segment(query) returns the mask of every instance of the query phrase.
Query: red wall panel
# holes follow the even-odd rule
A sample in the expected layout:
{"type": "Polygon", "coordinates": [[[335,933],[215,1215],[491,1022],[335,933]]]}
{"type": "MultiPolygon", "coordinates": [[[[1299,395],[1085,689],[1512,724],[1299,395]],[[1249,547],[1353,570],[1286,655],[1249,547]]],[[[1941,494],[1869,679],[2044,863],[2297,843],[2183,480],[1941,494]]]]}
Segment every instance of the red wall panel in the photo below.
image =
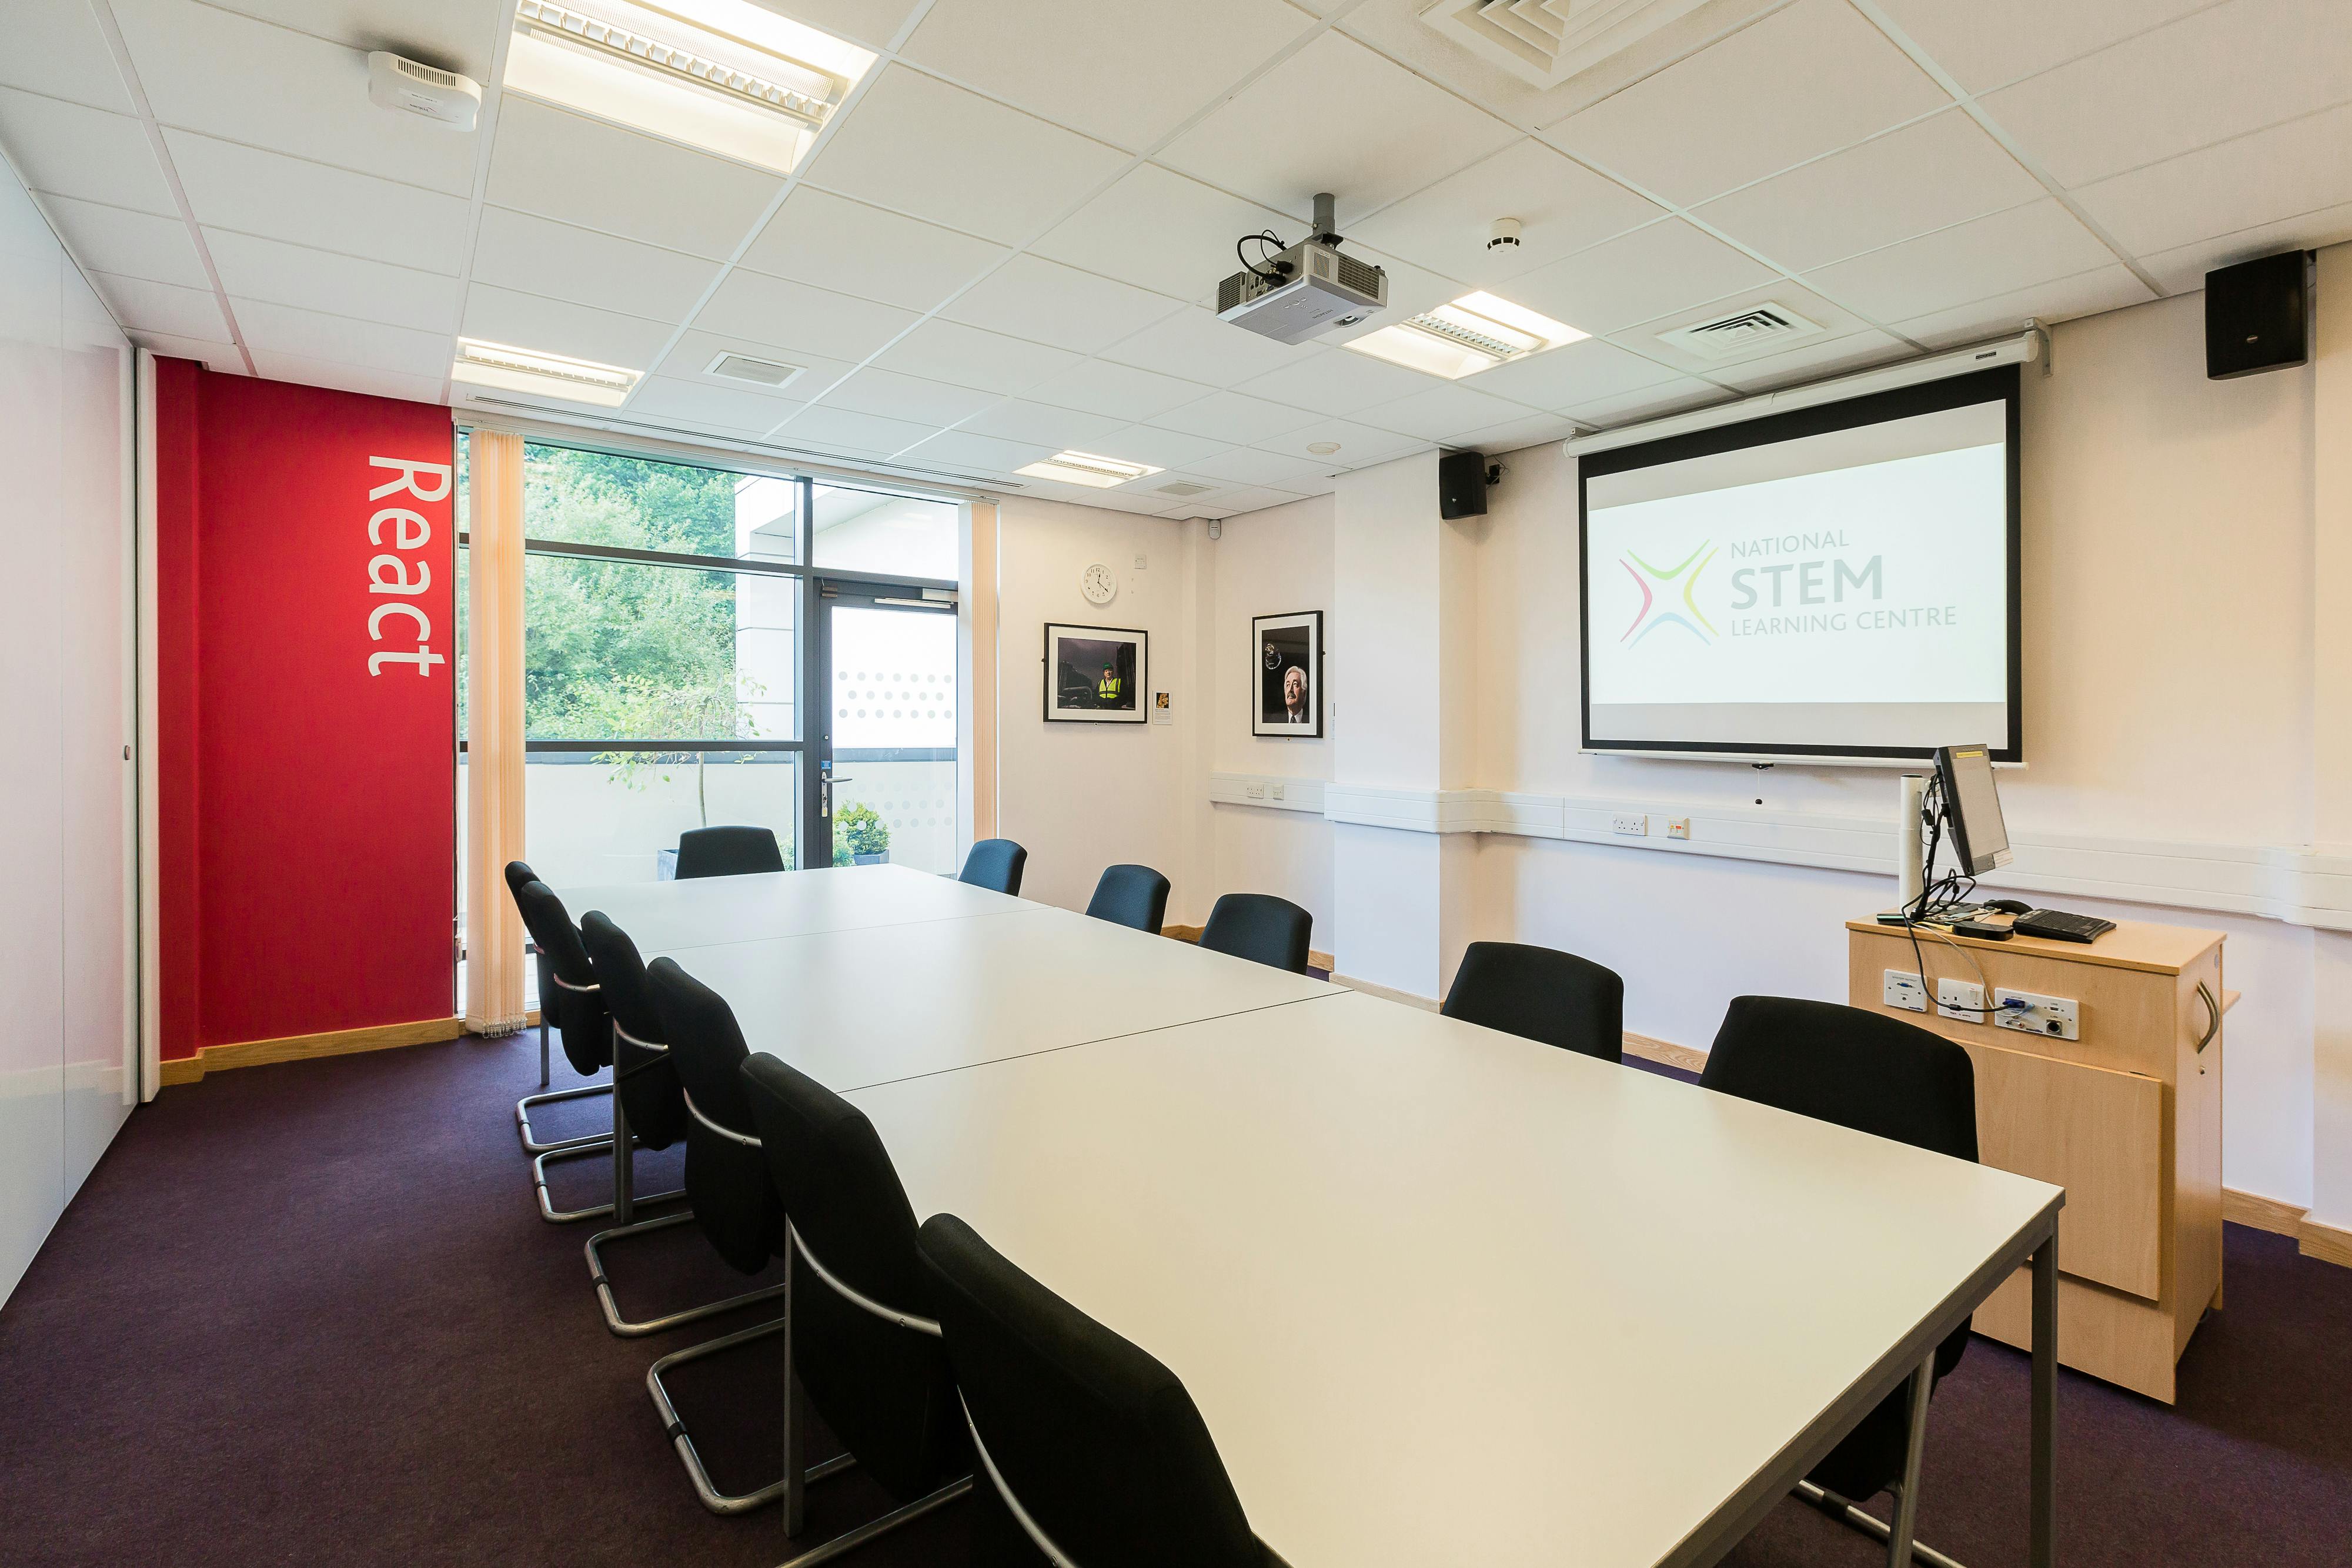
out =
{"type": "Polygon", "coordinates": [[[163,753],[163,1056],[186,1056],[205,1046],[450,1017],[454,1006],[455,530],[453,427],[445,408],[205,371],[168,361],[158,373],[160,746],[163,753]]]}

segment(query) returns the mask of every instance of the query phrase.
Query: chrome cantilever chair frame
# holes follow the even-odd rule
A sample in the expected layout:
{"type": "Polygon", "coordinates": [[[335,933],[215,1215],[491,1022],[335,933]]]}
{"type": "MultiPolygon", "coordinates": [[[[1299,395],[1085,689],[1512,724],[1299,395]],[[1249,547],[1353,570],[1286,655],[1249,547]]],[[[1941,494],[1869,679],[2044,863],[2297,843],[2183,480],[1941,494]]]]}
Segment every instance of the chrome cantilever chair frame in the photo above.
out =
{"type": "MultiPolygon", "coordinates": [[[[635,1219],[635,1206],[685,1197],[684,1188],[638,1198],[634,1193],[634,1140],[628,1138],[625,1108],[620,1094],[614,1093],[614,1198],[610,1211],[616,1224],[590,1237],[584,1248],[588,1269],[610,1332],[620,1338],[646,1336],[785,1294],[789,1284],[778,1284],[655,1318],[631,1321],[624,1318],[600,1257],[600,1249],[609,1242],[687,1223],[694,1218],[691,1208],[643,1220],[635,1219]]],[[[624,1040],[642,1051],[666,1057],[668,1048],[628,1034],[614,1019],[612,1025],[616,1042],[614,1072],[619,1073],[617,1042],[624,1040]]]]}
{"type": "Polygon", "coordinates": [[[1889,1568],[1907,1568],[1914,1559],[1933,1568],[1965,1568],[1954,1559],[1915,1540],[1916,1509],[1923,1459],[1927,1411],[1935,1378],[1933,1351],[1911,1377],[1906,1462],[1903,1479],[1894,1490],[1895,1509],[1893,1524],[1877,1519],[1849,1500],[1808,1481],[1799,1481],[1797,1496],[1839,1522],[1887,1545],[1889,1568]]]}
{"type": "MultiPolygon", "coordinates": [[[[535,1156],[603,1145],[609,1134],[601,1134],[551,1142],[538,1140],[530,1125],[530,1107],[613,1092],[611,1083],[593,1083],[547,1092],[551,1079],[550,1026],[543,999],[538,1026],[541,1092],[527,1095],[518,1100],[515,1110],[518,1132],[525,1153],[535,1156]]],[[[561,987],[564,984],[553,974],[551,966],[541,965],[542,977],[561,987]]],[[[564,987],[572,990],[595,990],[592,988],[564,987]]],[[[536,959],[539,951],[535,946],[530,950],[536,959]]]]}
{"type": "MultiPolygon", "coordinates": [[[[554,1208],[548,1186],[547,1168],[551,1162],[590,1158],[614,1151],[634,1152],[634,1138],[627,1133],[625,1110],[612,1084],[606,1083],[558,1092],[557,1098],[573,1098],[594,1092],[613,1094],[614,1132],[543,1146],[532,1160],[535,1196],[543,1220],[562,1225],[599,1218],[614,1213],[614,1204],[596,1205],[562,1211],[554,1208]]],[[[547,977],[557,988],[583,996],[600,991],[599,985],[572,986],[551,972],[547,977]]],[[[649,1203],[671,1200],[684,1196],[682,1189],[635,1200],[649,1203]]],[[[615,1153],[616,1190],[621,1181],[625,1154],[615,1153]]],[[[523,1118],[522,1103],[518,1103],[519,1120],[523,1118]]],[[[542,1008],[542,1032],[545,1026],[542,1008]]]]}

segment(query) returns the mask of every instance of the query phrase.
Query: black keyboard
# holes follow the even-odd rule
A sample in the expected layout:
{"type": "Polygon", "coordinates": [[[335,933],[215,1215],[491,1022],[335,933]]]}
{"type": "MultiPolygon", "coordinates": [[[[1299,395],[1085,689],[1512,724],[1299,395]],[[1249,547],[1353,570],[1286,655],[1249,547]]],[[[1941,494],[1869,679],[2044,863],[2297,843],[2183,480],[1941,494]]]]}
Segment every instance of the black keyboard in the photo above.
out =
{"type": "Polygon", "coordinates": [[[2014,927],[2016,934],[2047,939],[2087,944],[2116,928],[2116,923],[2102,918],[2052,910],[2035,909],[2017,918],[2014,927]]]}

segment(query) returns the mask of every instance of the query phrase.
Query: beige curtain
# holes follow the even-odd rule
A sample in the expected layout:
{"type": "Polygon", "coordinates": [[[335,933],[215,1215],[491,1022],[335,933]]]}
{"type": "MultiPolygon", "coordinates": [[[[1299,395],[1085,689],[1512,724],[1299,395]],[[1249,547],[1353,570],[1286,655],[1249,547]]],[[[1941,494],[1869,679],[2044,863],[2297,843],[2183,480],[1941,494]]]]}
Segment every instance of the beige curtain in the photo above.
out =
{"type": "Polygon", "coordinates": [[[524,813],[523,622],[524,443],[520,434],[477,429],[470,437],[468,637],[468,788],[467,1030],[485,1036],[514,1033],[525,1025],[525,932],[503,876],[508,862],[525,858],[524,813]]]}

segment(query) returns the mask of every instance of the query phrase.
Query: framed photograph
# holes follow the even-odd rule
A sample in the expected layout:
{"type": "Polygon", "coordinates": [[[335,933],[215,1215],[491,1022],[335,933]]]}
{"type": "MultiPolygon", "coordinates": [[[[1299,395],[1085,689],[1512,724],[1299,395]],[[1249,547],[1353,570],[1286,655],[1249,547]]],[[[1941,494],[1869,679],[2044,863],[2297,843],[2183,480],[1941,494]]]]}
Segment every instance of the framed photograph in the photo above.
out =
{"type": "Polygon", "coordinates": [[[1133,630],[1049,623],[1045,626],[1044,716],[1048,721],[1142,725],[1150,718],[1143,690],[1148,678],[1148,632],[1133,630]]]}
{"type": "Polygon", "coordinates": [[[1254,617],[1252,630],[1255,702],[1253,716],[1253,734],[1261,737],[1318,738],[1323,737],[1322,612],[1254,617]]]}

